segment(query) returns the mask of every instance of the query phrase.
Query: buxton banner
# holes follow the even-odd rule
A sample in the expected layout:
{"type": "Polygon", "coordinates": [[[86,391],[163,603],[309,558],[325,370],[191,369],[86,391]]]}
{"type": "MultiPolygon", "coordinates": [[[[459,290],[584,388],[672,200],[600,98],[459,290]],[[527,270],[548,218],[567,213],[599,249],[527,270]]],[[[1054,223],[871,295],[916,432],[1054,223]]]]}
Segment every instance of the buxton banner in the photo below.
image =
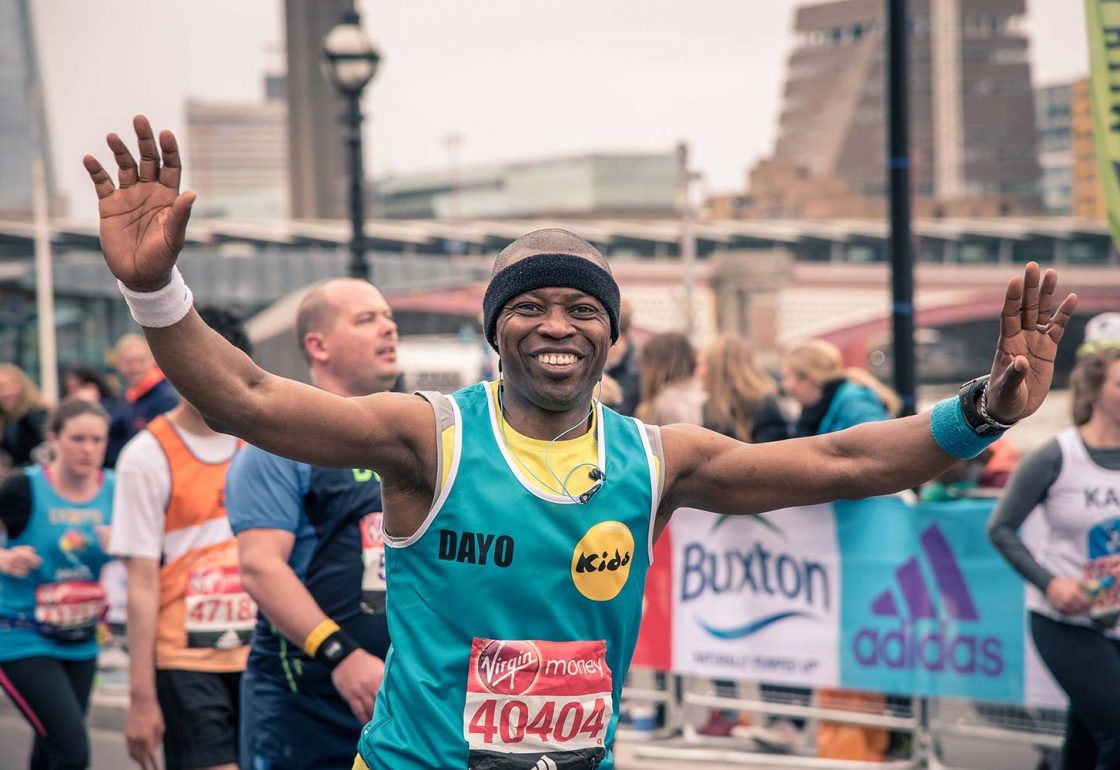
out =
{"type": "Polygon", "coordinates": [[[776,511],[754,517],[730,517],[686,509],[679,510],[658,545],[659,580],[652,580],[639,650],[657,651],[657,656],[638,654],[634,664],[663,668],[654,661],[672,661],[673,671],[713,678],[1043,705],[1063,705],[1062,696],[1034,653],[1027,628],[1024,584],[987,541],[986,526],[993,500],[913,505],[898,498],[887,497],[776,511]],[[671,604],[663,601],[667,585],[671,591],[671,604]]]}

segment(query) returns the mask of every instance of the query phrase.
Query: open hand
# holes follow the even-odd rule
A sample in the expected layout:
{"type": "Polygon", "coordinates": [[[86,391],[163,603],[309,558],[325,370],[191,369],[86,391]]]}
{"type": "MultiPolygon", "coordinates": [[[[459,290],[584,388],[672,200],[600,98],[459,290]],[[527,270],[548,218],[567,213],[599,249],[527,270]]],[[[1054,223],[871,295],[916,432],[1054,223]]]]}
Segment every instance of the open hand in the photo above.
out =
{"type": "Polygon", "coordinates": [[[360,723],[364,724],[371,719],[377,694],[384,674],[384,661],[362,649],[357,649],[344,658],[332,671],[332,681],[335,687],[343,697],[360,723]]]}
{"type": "Polygon", "coordinates": [[[1092,603],[1090,598],[1083,589],[1081,581],[1073,578],[1063,577],[1054,577],[1048,584],[1045,592],[1046,598],[1055,609],[1067,615],[1078,615],[1086,613],[1089,609],[1092,603]]]}
{"type": "Polygon", "coordinates": [[[122,139],[113,132],[106,137],[117,164],[119,188],[115,188],[109,174],[93,156],[87,154],[82,161],[94,184],[99,199],[100,241],[105,261],[113,275],[131,289],[138,291],[154,291],[167,284],[173,267],[184,243],[186,226],[195,196],[193,192],[179,193],[181,166],[176,139],[170,131],[160,133],[158,148],[147,118],[139,114],[133,121],[140,154],[139,167],[122,139]]]}
{"type": "Polygon", "coordinates": [[[1057,285],[1057,273],[1049,268],[1042,275],[1038,263],[1029,262],[1022,277],[1015,277],[1009,282],[1002,311],[1000,335],[987,389],[987,411],[992,418],[1002,423],[1012,423],[1036,412],[1049,390],[1053,375],[1057,346],[1076,307],[1076,294],[1069,294],[1054,312],[1053,308],[1054,296],[1057,285]]]}
{"type": "Polygon", "coordinates": [[[33,546],[21,545],[8,548],[0,548],[0,573],[19,578],[25,578],[30,571],[38,568],[43,563],[33,546]]]}
{"type": "Polygon", "coordinates": [[[131,698],[126,714],[124,732],[127,750],[131,758],[144,770],[159,770],[159,753],[165,729],[161,708],[153,695],[145,698],[131,698]]]}

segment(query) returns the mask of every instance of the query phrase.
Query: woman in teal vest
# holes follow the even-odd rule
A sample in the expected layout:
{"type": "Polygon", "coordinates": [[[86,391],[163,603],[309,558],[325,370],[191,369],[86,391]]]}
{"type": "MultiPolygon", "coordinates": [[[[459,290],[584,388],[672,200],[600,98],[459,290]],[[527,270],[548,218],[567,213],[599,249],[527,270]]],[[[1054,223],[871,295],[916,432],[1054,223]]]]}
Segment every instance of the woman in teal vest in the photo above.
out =
{"type": "Polygon", "coordinates": [[[89,766],[89,740],[84,721],[96,668],[98,627],[106,610],[106,597],[98,582],[100,571],[108,559],[103,550],[108,535],[113,491],[113,474],[101,470],[107,440],[109,417],[99,404],[74,399],[62,403],[50,421],[48,440],[54,458],[49,465],[28,468],[0,486],[0,529],[7,537],[6,547],[0,548],[0,686],[36,732],[30,762],[31,769],[78,770],[89,766]]]}

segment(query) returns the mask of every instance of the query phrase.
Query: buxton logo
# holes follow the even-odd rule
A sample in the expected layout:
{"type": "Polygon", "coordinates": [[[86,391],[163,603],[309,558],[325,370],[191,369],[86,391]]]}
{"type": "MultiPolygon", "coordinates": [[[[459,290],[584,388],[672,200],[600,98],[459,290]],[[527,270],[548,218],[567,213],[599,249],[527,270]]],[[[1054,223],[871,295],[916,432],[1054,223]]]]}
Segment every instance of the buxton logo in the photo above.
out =
{"type": "Polygon", "coordinates": [[[1004,669],[1002,642],[998,637],[957,632],[959,623],[978,623],[980,616],[963,574],[946,539],[936,525],[930,525],[920,536],[921,549],[936,584],[940,607],[935,603],[917,556],[911,557],[895,570],[895,575],[904,606],[900,607],[891,588],[886,588],[871,601],[871,613],[879,618],[898,618],[899,624],[893,629],[863,627],[853,640],[853,654],[863,667],[885,666],[892,669],[924,669],[931,672],[954,671],[960,674],[980,674],[997,677],[1004,669]]]}
{"type": "Polygon", "coordinates": [[[586,532],[574,549],[571,565],[572,582],[582,595],[594,601],[608,601],[616,597],[625,585],[629,575],[634,549],[634,538],[628,527],[619,521],[605,521],[595,525],[586,532]]]}
{"type": "MultiPolygon", "coordinates": [[[[790,604],[802,604],[811,609],[829,610],[831,590],[828,572],[825,564],[771,548],[756,540],[751,548],[730,547],[710,548],[710,541],[689,543],[684,546],[681,591],[681,602],[689,602],[710,596],[747,594],[752,597],[772,597],[786,605],[782,610],[751,619],[745,623],[730,627],[715,627],[702,620],[698,623],[712,637],[728,640],[738,639],[753,635],[778,622],[794,618],[815,618],[814,613],[800,609],[790,609],[790,604]]],[[[737,520],[749,525],[760,525],[785,540],[786,534],[771,521],[761,515],[737,520]]],[[[722,515],[712,526],[709,535],[734,518],[722,515]]],[[[747,608],[749,599],[741,604],[747,608]]]]}

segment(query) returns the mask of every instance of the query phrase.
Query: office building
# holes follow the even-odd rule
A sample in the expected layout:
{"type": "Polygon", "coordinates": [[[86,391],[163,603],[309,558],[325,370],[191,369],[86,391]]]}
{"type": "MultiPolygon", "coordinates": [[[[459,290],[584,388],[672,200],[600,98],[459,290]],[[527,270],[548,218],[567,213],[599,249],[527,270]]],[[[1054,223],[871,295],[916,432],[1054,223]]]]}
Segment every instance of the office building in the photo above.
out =
{"type": "Polygon", "coordinates": [[[573,217],[671,217],[675,209],[678,172],[675,153],[668,151],[663,153],[592,153],[397,176],[376,182],[378,215],[389,218],[438,219],[516,218],[556,216],[573,217]]]}
{"type": "Polygon", "coordinates": [[[35,158],[41,154],[44,162],[44,180],[47,190],[48,203],[53,214],[61,214],[64,207],[56,196],[44,104],[43,86],[38,66],[29,0],[0,0],[0,118],[0,217],[27,218],[32,214],[35,158]]]}
{"type": "MultiPolygon", "coordinates": [[[[914,0],[910,10],[910,103],[911,171],[917,213],[932,216],[994,216],[1037,212],[1040,207],[1028,41],[1019,28],[1026,0],[914,0]]],[[[795,16],[796,47],[790,56],[775,151],[751,171],[747,205],[741,209],[747,218],[856,217],[883,216],[887,208],[886,19],[882,0],[842,0],[799,7],[795,16]]]]}
{"type": "Polygon", "coordinates": [[[299,219],[343,219],[347,217],[347,167],[344,130],[341,120],[346,110],[345,102],[323,71],[321,64],[322,41],[331,28],[340,22],[344,13],[354,11],[354,0],[284,0],[288,67],[286,83],[288,106],[288,139],[291,217],[299,219]]]}
{"type": "Polygon", "coordinates": [[[281,98],[255,104],[235,104],[188,101],[186,110],[190,184],[198,195],[196,210],[203,216],[248,219],[287,219],[290,204],[286,104],[281,98]]]}
{"type": "Polygon", "coordinates": [[[1043,207],[1046,213],[1058,215],[1069,215],[1072,211],[1072,177],[1073,173],[1072,116],[1073,83],[1067,83],[1038,88],[1035,97],[1037,142],[1041,179],[1040,190],[1043,207]]]}

